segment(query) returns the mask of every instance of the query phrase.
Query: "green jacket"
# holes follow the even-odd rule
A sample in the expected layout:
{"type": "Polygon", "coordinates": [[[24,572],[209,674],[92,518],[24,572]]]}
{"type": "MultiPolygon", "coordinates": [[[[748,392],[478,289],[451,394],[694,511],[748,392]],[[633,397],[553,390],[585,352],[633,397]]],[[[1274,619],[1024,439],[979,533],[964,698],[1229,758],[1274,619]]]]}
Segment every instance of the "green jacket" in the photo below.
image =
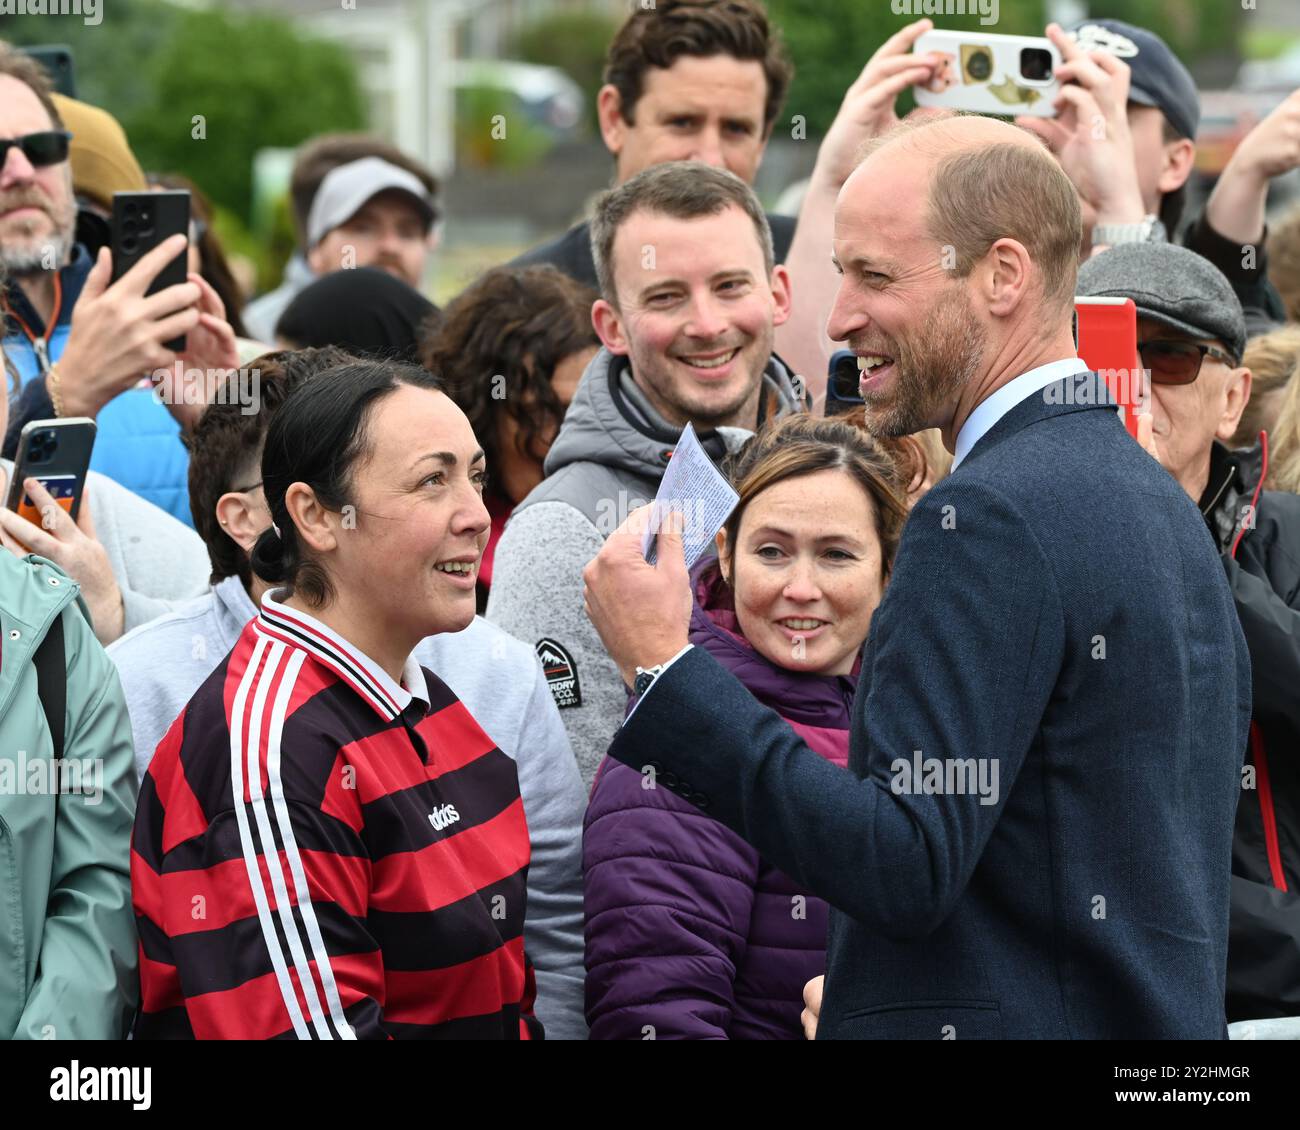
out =
{"type": "Polygon", "coordinates": [[[95,638],[77,584],[47,559],[0,552],[0,1038],[119,1039],[125,1035],[138,998],[137,943],[129,884],[130,843],[137,790],[129,719],[115,668],[95,638]],[[54,766],[52,741],[38,694],[34,654],[56,617],[62,616],[67,682],[63,762],[54,766]]]}

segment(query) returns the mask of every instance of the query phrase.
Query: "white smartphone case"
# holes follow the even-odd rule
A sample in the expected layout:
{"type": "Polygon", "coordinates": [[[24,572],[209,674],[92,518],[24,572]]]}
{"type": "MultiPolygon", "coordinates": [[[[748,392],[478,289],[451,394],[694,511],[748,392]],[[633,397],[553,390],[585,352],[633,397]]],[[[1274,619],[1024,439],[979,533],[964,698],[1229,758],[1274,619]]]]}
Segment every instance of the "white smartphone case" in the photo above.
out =
{"type": "Polygon", "coordinates": [[[940,52],[949,57],[947,64],[928,85],[913,87],[916,104],[922,106],[1014,117],[1021,115],[1055,117],[1054,103],[1060,84],[1052,73],[1046,80],[1032,81],[1021,76],[1021,51],[1027,47],[1049,51],[1052,58],[1051,71],[1063,61],[1057,48],[1045,38],[956,31],[934,30],[923,35],[914,44],[914,54],[940,52]]]}

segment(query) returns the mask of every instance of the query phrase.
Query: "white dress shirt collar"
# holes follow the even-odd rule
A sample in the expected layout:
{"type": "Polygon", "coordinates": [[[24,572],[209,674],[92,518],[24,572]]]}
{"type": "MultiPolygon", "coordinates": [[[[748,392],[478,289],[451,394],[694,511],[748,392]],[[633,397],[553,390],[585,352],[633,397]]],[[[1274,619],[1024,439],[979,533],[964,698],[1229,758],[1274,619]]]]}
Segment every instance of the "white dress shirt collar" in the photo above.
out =
{"type": "Polygon", "coordinates": [[[1013,379],[999,388],[977,405],[958,433],[955,444],[952,471],[956,469],[983,436],[1016,405],[1051,384],[1070,376],[1088,371],[1088,365],[1078,357],[1071,357],[1039,366],[1013,379]]]}

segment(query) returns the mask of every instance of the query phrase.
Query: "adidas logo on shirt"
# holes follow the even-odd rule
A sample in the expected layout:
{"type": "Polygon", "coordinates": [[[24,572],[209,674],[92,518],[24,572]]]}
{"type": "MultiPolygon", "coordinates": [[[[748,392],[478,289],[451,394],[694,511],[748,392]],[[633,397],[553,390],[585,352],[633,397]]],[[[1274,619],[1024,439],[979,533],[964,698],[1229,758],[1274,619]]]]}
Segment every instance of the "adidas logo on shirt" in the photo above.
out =
{"type": "Polygon", "coordinates": [[[428,819],[435,830],[443,830],[461,819],[460,815],[453,804],[446,804],[430,812],[428,819]]]}

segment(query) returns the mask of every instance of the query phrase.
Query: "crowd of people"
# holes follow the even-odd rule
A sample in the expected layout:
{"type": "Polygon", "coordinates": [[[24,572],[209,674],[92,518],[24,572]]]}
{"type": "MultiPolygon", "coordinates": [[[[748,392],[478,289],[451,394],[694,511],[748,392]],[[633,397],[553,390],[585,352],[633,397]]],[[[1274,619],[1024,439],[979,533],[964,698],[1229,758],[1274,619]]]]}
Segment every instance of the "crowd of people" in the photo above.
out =
{"type": "Polygon", "coordinates": [[[658,1039],[1224,1037],[1231,1022],[1300,1017],[1300,209],[1268,230],[1269,186],[1300,166],[1300,90],[1242,140],[1202,208],[1188,202],[1201,108],[1192,75],[1158,35],[1112,19],[1044,29],[1063,57],[1056,116],[1007,120],[919,111],[900,122],[895,101],[942,64],[912,47],[933,22],[911,23],[874,51],[825,137],[796,216],[768,215],[751,186],[783,110],[794,67],[760,0],[663,0],[634,7],[610,45],[597,109],[613,182],[569,232],[476,279],[440,310],[420,290],[444,222],[437,178],[419,160],[369,134],[317,136],[297,150],[289,189],[297,246],[278,287],[246,302],[198,184],[140,166],[110,112],[56,94],[38,62],[0,41],[0,287],[7,396],[0,397],[5,498],[23,430],[34,421],[93,419],[95,443],[76,518],[33,476],[17,485],[42,519],[0,514],[0,858],[12,910],[0,939],[0,1036],[19,1038],[658,1039]],[[666,516],[654,565],[641,552],[646,517],[687,424],[739,498],[705,555],[686,561],[683,516],[666,516]],[[1075,297],[1133,300],[1148,402],[1131,436],[1103,379],[1077,357],[1075,297]],[[108,223],[114,193],[179,187],[191,192],[191,226],[114,277],[108,223]],[[827,396],[836,342],[857,355],[857,393],[827,396]],[[150,292],[160,271],[188,248],[186,281],[150,292]]]}

